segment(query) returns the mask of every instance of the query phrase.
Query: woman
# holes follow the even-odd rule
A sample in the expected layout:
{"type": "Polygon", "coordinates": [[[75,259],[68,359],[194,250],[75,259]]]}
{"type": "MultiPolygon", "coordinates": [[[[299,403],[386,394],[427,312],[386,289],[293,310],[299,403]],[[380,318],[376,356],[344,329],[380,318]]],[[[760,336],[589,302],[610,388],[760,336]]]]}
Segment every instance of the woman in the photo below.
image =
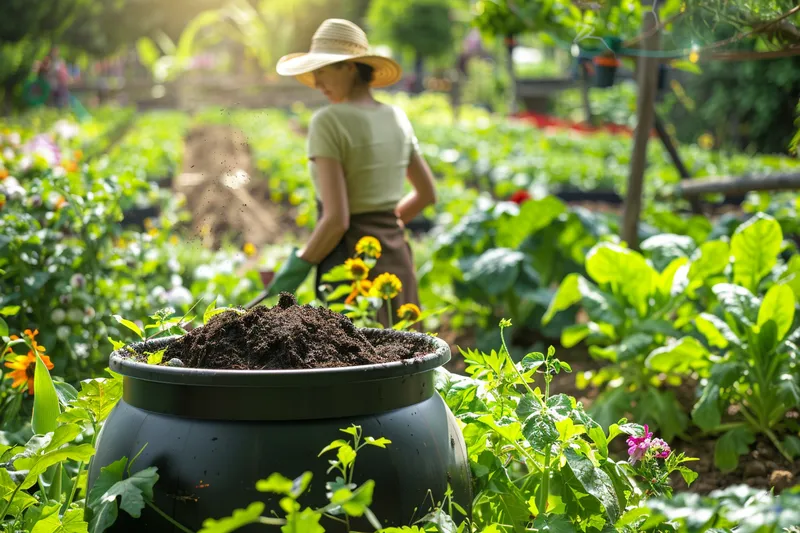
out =
{"type": "MultiPolygon", "coordinates": [[[[269,290],[270,296],[285,291],[294,292],[316,264],[317,298],[323,274],[352,256],[356,244],[361,237],[374,236],[380,241],[383,250],[372,272],[377,275],[386,272],[396,275],[402,283],[402,291],[392,302],[393,310],[406,303],[419,305],[417,283],[412,255],[403,227],[436,199],[433,176],[421,153],[411,124],[403,111],[375,100],[370,89],[388,86],[400,80],[401,67],[392,59],[370,54],[367,36],[358,26],[346,20],[330,19],[323,22],[312,38],[311,50],[307,53],[291,54],[280,59],[277,68],[279,75],[293,76],[306,85],[321,90],[332,104],[315,113],[310,123],[307,145],[310,169],[317,194],[319,214],[318,222],[307,243],[301,250],[294,250],[277,274],[269,290]],[[406,178],[412,186],[412,191],[403,195],[406,178]]],[[[385,306],[378,315],[384,326],[389,322],[385,306]]]]}

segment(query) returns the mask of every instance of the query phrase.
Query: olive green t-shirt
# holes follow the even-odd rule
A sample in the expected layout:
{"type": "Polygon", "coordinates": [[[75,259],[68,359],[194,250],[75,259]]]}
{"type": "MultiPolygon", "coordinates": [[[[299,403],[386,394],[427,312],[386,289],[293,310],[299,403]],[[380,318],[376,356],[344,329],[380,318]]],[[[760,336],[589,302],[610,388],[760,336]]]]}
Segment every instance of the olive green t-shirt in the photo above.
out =
{"type": "Polygon", "coordinates": [[[410,157],[413,151],[418,149],[417,140],[407,115],[400,109],[391,105],[367,106],[347,103],[331,104],[316,112],[310,122],[307,145],[307,152],[311,174],[319,196],[319,178],[312,157],[329,157],[337,160],[342,164],[346,181],[350,213],[356,214],[380,211],[393,210],[404,195],[406,175],[410,157]]]}

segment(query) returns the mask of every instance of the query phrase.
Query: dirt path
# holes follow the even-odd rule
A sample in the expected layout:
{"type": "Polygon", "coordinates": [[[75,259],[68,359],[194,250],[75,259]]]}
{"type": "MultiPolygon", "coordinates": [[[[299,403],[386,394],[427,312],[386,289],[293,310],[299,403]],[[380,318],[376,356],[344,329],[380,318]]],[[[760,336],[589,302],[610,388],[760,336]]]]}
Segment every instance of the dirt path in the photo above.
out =
{"type": "Polygon", "coordinates": [[[278,242],[283,233],[279,223],[279,209],[270,202],[267,180],[259,174],[253,162],[246,137],[239,131],[223,125],[201,125],[193,128],[186,137],[182,171],[173,181],[173,189],[186,196],[188,208],[192,215],[192,229],[194,234],[203,240],[204,245],[217,249],[226,238],[240,246],[247,242],[257,246],[278,242]]]}

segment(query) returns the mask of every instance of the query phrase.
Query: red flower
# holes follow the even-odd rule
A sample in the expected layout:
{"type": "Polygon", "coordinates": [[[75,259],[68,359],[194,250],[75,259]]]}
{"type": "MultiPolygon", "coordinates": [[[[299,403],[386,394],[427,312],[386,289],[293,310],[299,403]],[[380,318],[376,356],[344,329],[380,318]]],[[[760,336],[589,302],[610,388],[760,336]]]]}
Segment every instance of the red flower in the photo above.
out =
{"type": "Polygon", "coordinates": [[[510,200],[511,201],[519,205],[520,205],[526,201],[533,199],[531,195],[527,190],[521,189],[515,192],[511,195],[510,200]]]}

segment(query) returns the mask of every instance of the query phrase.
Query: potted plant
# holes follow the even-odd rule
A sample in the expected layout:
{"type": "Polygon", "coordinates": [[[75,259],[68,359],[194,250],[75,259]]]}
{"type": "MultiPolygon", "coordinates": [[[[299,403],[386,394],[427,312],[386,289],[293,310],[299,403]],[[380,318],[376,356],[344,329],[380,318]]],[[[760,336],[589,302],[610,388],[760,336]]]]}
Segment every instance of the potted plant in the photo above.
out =
{"type": "Polygon", "coordinates": [[[596,76],[595,83],[597,87],[604,88],[612,87],[614,84],[616,72],[621,63],[616,55],[621,45],[621,40],[616,37],[607,37],[603,39],[607,47],[607,53],[605,52],[595,56],[593,62],[596,68],[596,76]]]}
{"type": "MultiPolygon", "coordinates": [[[[359,452],[355,478],[333,483],[362,483],[368,478],[375,482],[370,508],[386,527],[409,525],[447,497],[470,513],[472,492],[466,447],[456,420],[433,386],[436,370],[450,360],[449,344],[427,334],[400,331],[421,317],[404,309],[394,329],[358,328],[349,317],[322,306],[298,305],[292,295],[283,294],[275,307],[257,306],[249,310],[207,308],[201,327],[164,338],[144,338],[144,332],[134,324],[118,318],[145,339],[128,346],[118,344],[110,357],[110,368],[124,377],[124,394],[100,433],[88,477],[88,491],[102,482],[101,469],[124,457],[136,457],[130,475],[155,465],[161,477],[154,487],[153,502],[175,521],[196,532],[205,519],[227,516],[247,502],[261,499],[269,510],[281,513],[278,496],[257,491],[256,481],[278,471],[295,478],[308,470],[314,477],[307,494],[307,505],[326,505],[331,488],[328,462],[317,454],[348,426],[361,426],[365,435],[379,435],[391,442],[383,446],[370,446],[359,452]]],[[[172,524],[147,507],[137,520],[121,512],[111,531],[173,532],[172,524]]],[[[156,314],[152,330],[168,332],[183,321],[156,314]]],[[[323,524],[327,531],[344,531],[342,521],[323,524]]],[[[364,531],[369,525],[365,517],[362,523],[351,520],[348,527],[364,531]]],[[[359,307],[354,298],[348,305],[359,307]]]]}

